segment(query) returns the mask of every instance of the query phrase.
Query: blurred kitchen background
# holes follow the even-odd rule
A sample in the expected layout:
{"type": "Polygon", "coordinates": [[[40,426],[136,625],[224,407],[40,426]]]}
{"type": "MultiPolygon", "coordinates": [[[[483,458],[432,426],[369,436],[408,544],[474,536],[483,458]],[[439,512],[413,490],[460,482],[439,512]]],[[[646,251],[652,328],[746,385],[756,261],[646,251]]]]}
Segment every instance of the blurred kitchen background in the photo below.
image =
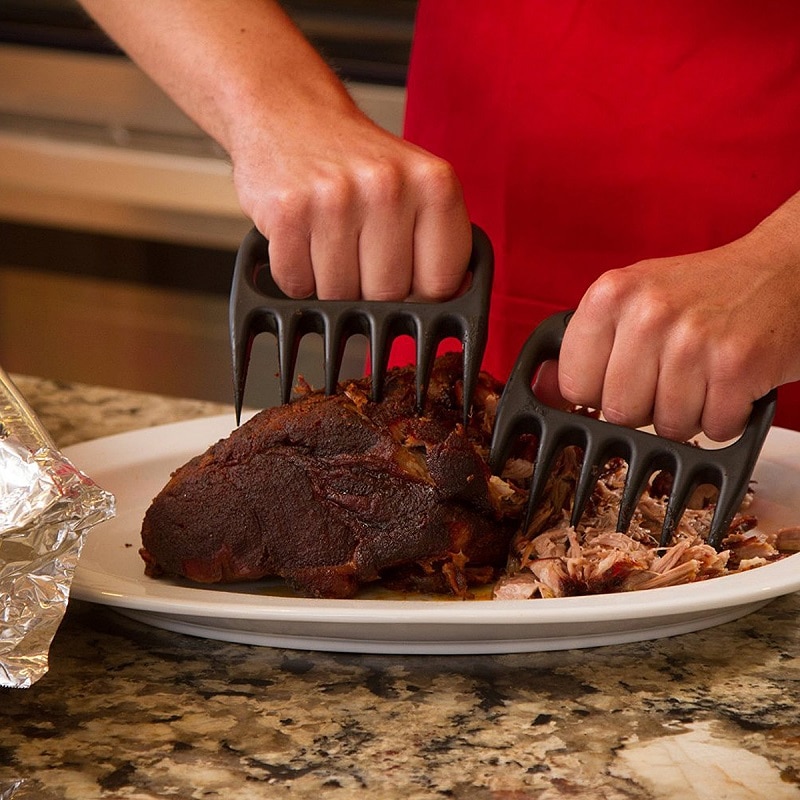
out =
{"type": "MultiPolygon", "coordinates": [[[[9,372],[229,402],[232,397],[227,307],[235,250],[250,224],[238,208],[225,154],[172,104],[96,27],[72,0],[0,0],[0,364],[9,372]]],[[[287,0],[283,6],[343,77],[359,105],[380,124],[397,134],[401,131],[406,71],[417,0],[287,0]]],[[[272,337],[264,334],[256,339],[245,401],[250,406],[277,402],[277,358],[272,337]]],[[[319,386],[322,360],[318,337],[305,337],[297,370],[319,386]]],[[[346,352],[343,376],[363,374],[364,342],[355,338],[346,352]]]]}

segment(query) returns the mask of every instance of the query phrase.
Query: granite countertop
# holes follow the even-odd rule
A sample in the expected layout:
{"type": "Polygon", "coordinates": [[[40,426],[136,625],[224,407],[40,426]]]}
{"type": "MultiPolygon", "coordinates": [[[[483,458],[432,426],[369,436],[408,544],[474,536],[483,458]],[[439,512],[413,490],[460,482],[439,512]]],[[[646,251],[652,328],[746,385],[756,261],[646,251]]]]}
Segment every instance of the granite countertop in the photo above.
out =
{"type": "MultiPolygon", "coordinates": [[[[90,800],[97,798],[322,798],[455,798],[464,800],[726,798],[800,798],[800,593],[779,599],[747,617],[715,628],[656,641],[581,650],[494,656],[397,656],[307,652],[225,643],[145,627],[104,607],[73,600],[50,650],[50,671],[28,690],[1,689],[0,798],[19,800],[90,800]]],[[[121,431],[230,411],[226,406],[18,377],[15,381],[60,446],[121,431]]]]}

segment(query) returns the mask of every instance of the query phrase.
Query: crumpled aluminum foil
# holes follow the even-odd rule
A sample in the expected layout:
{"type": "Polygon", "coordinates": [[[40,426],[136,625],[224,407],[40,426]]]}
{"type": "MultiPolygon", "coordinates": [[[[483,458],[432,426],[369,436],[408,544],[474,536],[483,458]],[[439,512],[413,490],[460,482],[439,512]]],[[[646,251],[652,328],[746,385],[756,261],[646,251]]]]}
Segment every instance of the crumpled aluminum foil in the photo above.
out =
{"type": "Polygon", "coordinates": [[[50,645],[66,610],[73,575],[88,529],[115,514],[115,498],[74,467],[59,451],[6,373],[0,367],[0,686],[27,688],[47,672],[50,645]]]}
{"type": "Polygon", "coordinates": [[[0,783],[0,800],[10,800],[15,795],[17,791],[23,784],[23,780],[19,779],[13,781],[0,783]]]}

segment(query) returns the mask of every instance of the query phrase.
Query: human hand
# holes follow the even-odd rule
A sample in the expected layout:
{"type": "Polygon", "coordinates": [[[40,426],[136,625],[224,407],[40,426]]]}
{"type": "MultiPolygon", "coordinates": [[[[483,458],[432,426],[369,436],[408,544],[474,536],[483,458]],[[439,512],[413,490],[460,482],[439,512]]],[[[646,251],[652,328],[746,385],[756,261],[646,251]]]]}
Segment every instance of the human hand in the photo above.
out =
{"type": "Polygon", "coordinates": [[[267,137],[257,130],[239,142],[232,154],[235,183],[242,207],[269,241],[270,266],[277,284],[289,297],[301,298],[315,292],[320,299],[402,300],[409,296],[422,300],[442,300],[454,295],[462,284],[471,249],[471,228],[460,185],[448,163],[380,129],[354,108],[345,103],[338,110],[312,105],[293,109],[291,123],[281,133],[272,114],[267,137]]]}
{"type": "Polygon", "coordinates": [[[276,0],[221,0],[203,5],[191,0],[161,0],[156,20],[147,4],[116,0],[81,0],[82,5],[148,74],[231,156],[234,180],[242,208],[269,241],[271,266],[276,282],[290,297],[304,297],[315,291],[321,299],[445,299],[461,288],[471,248],[471,230],[459,183],[450,165],[377,127],[356,106],[341,81],[319,55],[276,0]]]}
{"type": "Polygon", "coordinates": [[[774,387],[800,378],[800,259],[798,255],[797,217],[782,215],[778,224],[763,224],[752,233],[725,247],[686,256],[648,260],[603,274],[586,292],[565,333],[558,365],[558,385],[561,396],[569,402],[601,409],[608,421],[634,427],[653,423],[659,435],[683,441],[702,431],[712,440],[724,441],[739,435],[746,423],[753,402],[774,387]]]}

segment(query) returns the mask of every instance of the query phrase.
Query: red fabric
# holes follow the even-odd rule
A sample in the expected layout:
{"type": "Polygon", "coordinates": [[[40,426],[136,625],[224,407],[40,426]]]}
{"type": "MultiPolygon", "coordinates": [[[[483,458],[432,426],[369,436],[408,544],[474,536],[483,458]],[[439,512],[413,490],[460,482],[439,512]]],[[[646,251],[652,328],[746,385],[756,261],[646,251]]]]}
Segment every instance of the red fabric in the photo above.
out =
{"type": "MultiPolygon", "coordinates": [[[[575,306],[587,287],[601,272],[646,258],[698,251],[726,243],[744,234],[800,188],[800,4],[794,0],[651,0],[494,0],[421,0],[408,85],[406,137],[451,161],[462,179],[471,218],[488,232],[495,248],[496,271],[486,368],[503,379],[531,328],[552,311],[575,306]]],[[[776,424],[800,428],[800,385],[782,388],[776,424]]]]}

